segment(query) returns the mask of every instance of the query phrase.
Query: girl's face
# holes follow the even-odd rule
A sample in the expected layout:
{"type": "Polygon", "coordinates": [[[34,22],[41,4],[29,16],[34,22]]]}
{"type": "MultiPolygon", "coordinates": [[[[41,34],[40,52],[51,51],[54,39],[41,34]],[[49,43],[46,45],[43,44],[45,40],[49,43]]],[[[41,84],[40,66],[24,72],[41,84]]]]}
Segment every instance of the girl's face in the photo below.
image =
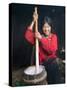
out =
{"type": "Polygon", "coordinates": [[[51,26],[47,23],[46,22],[43,26],[43,33],[48,36],[50,35],[51,31],[51,26]]]}

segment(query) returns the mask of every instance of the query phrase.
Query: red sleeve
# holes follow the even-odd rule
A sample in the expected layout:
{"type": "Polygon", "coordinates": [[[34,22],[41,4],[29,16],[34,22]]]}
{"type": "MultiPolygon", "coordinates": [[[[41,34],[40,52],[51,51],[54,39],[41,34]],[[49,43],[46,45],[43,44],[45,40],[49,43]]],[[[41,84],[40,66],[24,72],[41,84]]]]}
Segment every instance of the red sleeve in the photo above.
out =
{"type": "Polygon", "coordinates": [[[57,36],[55,35],[53,35],[51,39],[44,38],[40,39],[41,45],[43,49],[47,51],[48,54],[52,54],[52,53],[56,52],[57,48],[58,50],[57,41],[57,36]]]}
{"type": "Polygon", "coordinates": [[[29,43],[33,45],[34,43],[34,34],[31,29],[27,28],[26,32],[25,33],[25,38],[29,43]]]}

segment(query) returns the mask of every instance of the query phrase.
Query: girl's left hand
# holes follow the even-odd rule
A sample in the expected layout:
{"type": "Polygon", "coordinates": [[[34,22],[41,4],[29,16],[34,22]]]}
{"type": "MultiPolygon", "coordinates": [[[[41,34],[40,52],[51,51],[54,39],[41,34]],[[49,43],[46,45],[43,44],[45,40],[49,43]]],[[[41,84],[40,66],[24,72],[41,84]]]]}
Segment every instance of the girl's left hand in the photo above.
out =
{"type": "Polygon", "coordinates": [[[35,38],[41,39],[42,37],[40,33],[39,32],[35,32],[35,38]]]}

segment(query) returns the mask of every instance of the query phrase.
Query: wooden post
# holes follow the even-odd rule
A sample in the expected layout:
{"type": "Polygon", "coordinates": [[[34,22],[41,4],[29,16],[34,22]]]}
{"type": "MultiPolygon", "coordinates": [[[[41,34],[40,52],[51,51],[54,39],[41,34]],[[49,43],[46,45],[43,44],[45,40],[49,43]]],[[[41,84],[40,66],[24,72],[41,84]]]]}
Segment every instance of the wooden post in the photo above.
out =
{"type": "MultiPolygon", "coordinates": [[[[35,71],[36,73],[39,72],[39,45],[37,37],[35,41],[36,54],[36,70],[35,71]]],[[[38,20],[36,20],[35,23],[35,32],[39,31],[38,30],[38,20]]],[[[37,16],[37,7],[35,7],[35,13],[37,16]]]]}

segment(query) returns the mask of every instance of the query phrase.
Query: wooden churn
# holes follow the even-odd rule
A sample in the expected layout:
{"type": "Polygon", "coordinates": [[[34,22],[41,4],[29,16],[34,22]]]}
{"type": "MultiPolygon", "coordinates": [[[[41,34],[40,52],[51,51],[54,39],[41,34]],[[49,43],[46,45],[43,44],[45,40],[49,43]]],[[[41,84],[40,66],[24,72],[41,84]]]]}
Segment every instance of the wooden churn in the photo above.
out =
{"type": "MultiPolygon", "coordinates": [[[[37,37],[35,41],[36,55],[36,65],[34,66],[30,66],[24,70],[24,78],[23,79],[26,84],[31,85],[46,85],[47,83],[47,73],[44,66],[40,65],[39,64],[39,45],[37,37]]],[[[38,30],[38,21],[36,19],[35,26],[35,32],[39,31],[38,30]]],[[[37,14],[37,7],[35,7],[35,14],[37,14]]]]}

